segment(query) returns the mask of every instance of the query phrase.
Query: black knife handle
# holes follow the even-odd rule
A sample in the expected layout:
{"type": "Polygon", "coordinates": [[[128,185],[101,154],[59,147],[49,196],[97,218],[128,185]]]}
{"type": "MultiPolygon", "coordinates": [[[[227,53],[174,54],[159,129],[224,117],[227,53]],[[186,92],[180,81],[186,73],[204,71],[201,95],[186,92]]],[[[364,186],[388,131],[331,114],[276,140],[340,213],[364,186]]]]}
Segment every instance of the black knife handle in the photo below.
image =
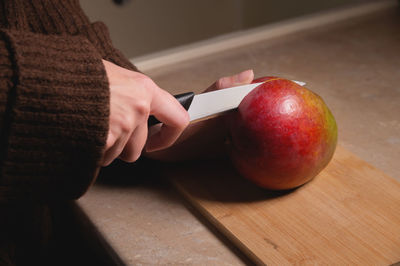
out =
{"type": "MultiPolygon", "coordinates": [[[[188,110],[191,104],[195,94],[192,92],[186,92],[188,93],[183,93],[178,95],[174,95],[174,96],[185,109],[188,110]]],[[[157,118],[152,115],[150,115],[148,121],[148,125],[149,127],[159,123],[161,123],[157,118]]]]}

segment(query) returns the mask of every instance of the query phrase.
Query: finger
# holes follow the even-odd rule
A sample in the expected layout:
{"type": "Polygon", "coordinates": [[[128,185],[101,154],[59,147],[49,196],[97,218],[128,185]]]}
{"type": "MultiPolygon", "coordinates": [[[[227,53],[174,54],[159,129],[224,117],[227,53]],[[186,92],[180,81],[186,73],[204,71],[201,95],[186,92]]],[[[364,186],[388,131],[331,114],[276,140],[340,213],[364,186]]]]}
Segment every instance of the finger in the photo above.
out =
{"type": "Polygon", "coordinates": [[[128,141],[120,138],[118,138],[110,148],[106,150],[106,151],[103,157],[102,166],[106,166],[112,163],[113,160],[118,157],[119,154],[121,153],[124,146],[124,142],[128,141]]]}
{"type": "Polygon", "coordinates": [[[129,118],[124,114],[128,111],[120,108],[110,112],[115,114],[110,118],[110,127],[108,136],[105,150],[102,162],[102,166],[106,166],[110,164],[113,160],[119,156],[127,142],[135,127],[134,123],[135,121],[135,117],[131,116],[129,118]],[[113,125],[119,125],[117,126],[111,126],[113,125]]]}
{"type": "Polygon", "coordinates": [[[205,92],[207,92],[220,89],[247,84],[251,83],[254,78],[254,74],[253,70],[249,69],[251,70],[247,70],[235,75],[221,78],[209,87],[205,92]]]}
{"type": "Polygon", "coordinates": [[[133,162],[137,160],[139,158],[146,143],[147,138],[148,134],[148,128],[146,122],[138,127],[137,127],[130,137],[124,148],[122,152],[119,156],[119,158],[127,162],[133,162]]]}
{"type": "Polygon", "coordinates": [[[153,135],[149,137],[146,147],[146,152],[153,152],[155,151],[164,149],[169,147],[170,146],[176,141],[183,131],[175,127],[167,126],[163,124],[160,131],[153,135]]]}
{"type": "Polygon", "coordinates": [[[157,119],[163,123],[161,130],[154,134],[149,138],[146,146],[146,150],[148,152],[162,149],[168,147],[173,144],[183,131],[189,123],[189,116],[187,112],[177,100],[170,94],[162,89],[157,89],[155,93],[151,106],[151,114],[155,116],[157,119]]]}
{"type": "Polygon", "coordinates": [[[110,157],[109,151],[115,144],[117,140],[117,139],[114,134],[113,135],[111,131],[108,134],[108,135],[107,139],[104,153],[102,157],[101,164],[101,166],[106,166],[111,163],[108,161],[110,161],[109,157],[110,157]]]}
{"type": "MultiPolygon", "coordinates": [[[[133,131],[134,127],[134,126],[127,126],[123,127],[114,127],[110,128],[110,131],[107,140],[105,153],[104,153],[102,162],[102,166],[106,166],[110,164],[116,158],[120,155],[123,150],[124,147],[128,141],[132,131],[127,129],[133,128],[132,129],[133,131]]],[[[134,119],[131,120],[134,121],[134,119]]]]}

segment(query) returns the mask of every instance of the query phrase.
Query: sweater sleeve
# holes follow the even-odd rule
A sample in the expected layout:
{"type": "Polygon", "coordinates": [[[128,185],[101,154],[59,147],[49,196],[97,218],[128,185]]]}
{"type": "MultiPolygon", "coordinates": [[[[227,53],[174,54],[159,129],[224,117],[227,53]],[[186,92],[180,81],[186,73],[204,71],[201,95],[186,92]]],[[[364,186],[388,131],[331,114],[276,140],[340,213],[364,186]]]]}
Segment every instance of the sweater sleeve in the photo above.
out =
{"type": "Polygon", "coordinates": [[[66,35],[46,35],[10,30],[0,30],[0,146],[1,185],[15,197],[24,196],[45,199],[54,199],[77,198],[83,194],[94,181],[108,132],[109,101],[108,81],[102,62],[102,57],[86,37],[66,35]]]}

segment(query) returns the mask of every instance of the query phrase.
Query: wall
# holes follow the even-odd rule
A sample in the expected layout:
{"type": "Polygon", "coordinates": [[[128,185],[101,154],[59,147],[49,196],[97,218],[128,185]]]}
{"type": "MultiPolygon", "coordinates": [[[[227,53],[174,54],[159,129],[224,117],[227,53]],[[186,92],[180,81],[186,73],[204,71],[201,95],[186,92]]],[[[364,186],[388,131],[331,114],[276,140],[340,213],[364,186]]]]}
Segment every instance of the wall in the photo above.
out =
{"type": "Polygon", "coordinates": [[[271,0],[131,0],[120,6],[116,5],[110,0],[80,0],[82,7],[92,21],[100,20],[105,22],[110,30],[114,45],[122,51],[127,57],[133,57],[209,38],[222,34],[258,26],[268,23],[297,16],[337,7],[353,3],[363,2],[367,0],[332,0],[328,1],[312,0],[281,0],[277,1],[271,0]]]}

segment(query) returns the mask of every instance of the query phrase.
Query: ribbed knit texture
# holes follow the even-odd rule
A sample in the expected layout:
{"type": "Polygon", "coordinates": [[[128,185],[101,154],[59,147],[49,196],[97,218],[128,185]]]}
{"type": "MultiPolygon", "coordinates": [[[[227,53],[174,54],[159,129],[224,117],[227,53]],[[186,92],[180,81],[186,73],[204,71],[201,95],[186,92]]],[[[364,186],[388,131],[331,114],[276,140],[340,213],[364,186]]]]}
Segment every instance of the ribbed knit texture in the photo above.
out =
{"type": "Polygon", "coordinates": [[[94,180],[98,170],[108,131],[109,99],[108,82],[101,59],[108,60],[126,68],[136,70],[132,64],[117,50],[112,45],[106,26],[100,22],[91,23],[82,11],[77,0],[34,0],[30,1],[20,0],[5,0],[0,2],[0,132],[1,137],[0,164],[0,203],[4,197],[17,198],[23,196],[45,199],[77,198],[82,195],[94,180]]]}
{"type": "Polygon", "coordinates": [[[2,0],[0,4],[0,250],[0,264],[5,263],[13,265],[42,265],[42,258],[46,257],[52,241],[52,205],[57,206],[58,201],[76,198],[82,195],[94,181],[99,168],[99,162],[103,152],[108,130],[109,102],[109,91],[107,78],[101,59],[105,59],[123,67],[134,70],[134,66],[118,51],[112,45],[108,31],[104,24],[100,22],[91,23],[82,11],[77,0],[2,0]]]}
{"type": "Polygon", "coordinates": [[[46,36],[37,34],[12,31],[3,32],[13,58],[15,82],[11,92],[8,107],[2,129],[4,132],[8,132],[8,143],[3,143],[7,151],[4,157],[3,164],[3,184],[20,188],[27,192],[31,191],[45,197],[78,197],[84,193],[94,178],[95,171],[105,142],[108,124],[108,87],[100,56],[86,38],[79,36],[46,36]]]}

